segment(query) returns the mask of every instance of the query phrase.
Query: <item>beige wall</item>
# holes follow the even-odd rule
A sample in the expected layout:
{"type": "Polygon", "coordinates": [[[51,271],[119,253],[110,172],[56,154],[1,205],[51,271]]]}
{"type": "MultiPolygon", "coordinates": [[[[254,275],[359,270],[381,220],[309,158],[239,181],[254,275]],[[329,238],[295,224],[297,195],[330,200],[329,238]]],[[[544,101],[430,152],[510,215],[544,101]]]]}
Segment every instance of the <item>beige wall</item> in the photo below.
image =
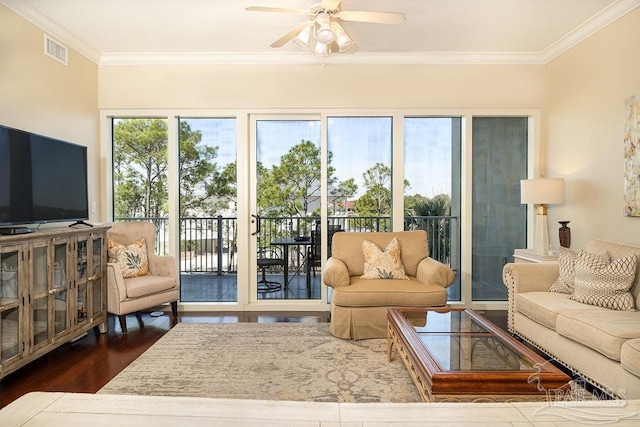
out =
{"type": "Polygon", "coordinates": [[[44,32],[0,4],[0,51],[2,55],[0,62],[0,124],[87,146],[88,150],[89,176],[89,200],[97,202],[99,207],[104,197],[104,192],[100,188],[99,118],[97,108],[98,66],[70,49],[69,56],[69,67],[65,66],[44,55],[44,32]]]}
{"type": "Polygon", "coordinates": [[[537,65],[510,66],[462,65],[175,65],[153,66],[100,66],[100,109],[135,108],[340,108],[541,108],[544,94],[544,66],[537,65]]]}
{"type": "Polygon", "coordinates": [[[623,126],[625,98],[640,94],[640,9],[636,9],[548,64],[546,80],[548,97],[545,106],[543,127],[546,131],[547,151],[547,176],[566,178],[566,200],[563,206],[550,207],[549,214],[551,242],[557,244],[557,220],[571,220],[572,248],[583,248],[589,239],[602,238],[622,242],[640,242],[640,218],[623,217],[623,126]]]}

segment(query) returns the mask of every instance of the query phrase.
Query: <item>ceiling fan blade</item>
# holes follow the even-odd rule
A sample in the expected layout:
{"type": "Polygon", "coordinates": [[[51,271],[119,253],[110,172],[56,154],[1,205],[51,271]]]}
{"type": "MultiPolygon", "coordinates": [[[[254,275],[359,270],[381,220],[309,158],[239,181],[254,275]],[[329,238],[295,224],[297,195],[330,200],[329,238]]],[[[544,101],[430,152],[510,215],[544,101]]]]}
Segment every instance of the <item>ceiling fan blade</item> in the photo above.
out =
{"type": "Polygon", "coordinates": [[[402,13],[390,12],[364,11],[340,11],[336,16],[343,20],[348,21],[369,22],[374,23],[395,24],[399,24],[405,21],[405,17],[402,13]]]}
{"type": "Polygon", "coordinates": [[[287,13],[291,14],[304,15],[308,13],[308,10],[298,9],[281,8],[271,7],[254,6],[250,6],[245,9],[248,11],[257,11],[268,12],[287,13]]]}
{"type": "Polygon", "coordinates": [[[325,10],[334,10],[339,6],[342,1],[343,0],[322,0],[321,5],[325,10]]]}
{"type": "Polygon", "coordinates": [[[275,48],[281,47],[288,42],[293,39],[301,32],[306,28],[313,25],[313,21],[307,21],[297,26],[277,40],[270,45],[270,47],[275,48]]]}

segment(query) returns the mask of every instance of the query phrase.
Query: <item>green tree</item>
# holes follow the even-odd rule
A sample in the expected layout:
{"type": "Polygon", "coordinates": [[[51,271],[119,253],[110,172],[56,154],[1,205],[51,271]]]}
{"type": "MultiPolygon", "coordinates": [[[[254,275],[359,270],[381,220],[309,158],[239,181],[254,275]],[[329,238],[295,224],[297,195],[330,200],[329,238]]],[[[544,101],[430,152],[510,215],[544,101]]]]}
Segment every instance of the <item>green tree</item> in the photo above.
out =
{"type": "Polygon", "coordinates": [[[312,203],[320,199],[320,180],[321,176],[320,153],[320,148],[310,141],[303,141],[294,146],[282,157],[279,165],[273,167],[272,171],[273,181],[279,188],[281,192],[280,200],[285,213],[290,215],[307,216],[309,212],[309,208],[312,203]]]}
{"type": "MultiPolygon", "coordinates": [[[[259,206],[264,213],[289,215],[308,216],[312,206],[320,201],[321,171],[321,155],[320,148],[310,141],[303,140],[282,156],[278,165],[274,165],[270,171],[259,167],[259,206]]],[[[334,169],[330,165],[333,154],[329,153],[327,172],[330,187],[335,184],[334,169]]]]}
{"type": "Polygon", "coordinates": [[[364,183],[366,190],[365,194],[359,198],[356,204],[356,210],[359,216],[387,216],[391,214],[391,168],[379,162],[363,173],[364,183]]]}
{"type": "MultiPolygon", "coordinates": [[[[356,202],[355,209],[359,216],[389,216],[391,213],[391,168],[379,162],[366,171],[363,175],[366,192],[356,202]]],[[[405,189],[409,187],[409,182],[405,179],[404,184],[405,189]]]]}
{"type": "Polygon", "coordinates": [[[227,208],[235,212],[237,208],[236,204],[237,200],[237,161],[224,166],[221,171],[217,170],[214,172],[212,181],[208,183],[207,194],[214,199],[213,203],[209,208],[215,210],[215,212],[210,212],[211,215],[216,214],[218,210],[227,208]]]}
{"type": "Polygon", "coordinates": [[[114,179],[115,217],[141,216],[148,217],[161,217],[166,215],[167,188],[166,184],[167,162],[167,127],[166,120],[160,119],[125,119],[117,122],[114,127],[114,179]]]}
{"type": "Polygon", "coordinates": [[[405,211],[410,218],[407,225],[408,229],[424,229],[430,234],[428,239],[429,249],[431,256],[448,265],[451,260],[450,247],[451,249],[451,221],[448,217],[451,213],[451,199],[449,195],[445,194],[440,194],[430,198],[416,195],[405,198],[413,197],[415,201],[413,208],[405,211]],[[427,219],[423,217],[433,217],[427,219]]]}
{"type": "Polygon", "coordinates": [[[451,200],[449,195],[445,194],[439,194],[430,199],[428,198],[424,198],[416,203],[413,208],[414,216],[449,216],[451,211],[451,200]]]}
{"type": "Polygon", "coordinates": [[[179,155],[180,185],[180,216],[190,216],[200,212],[210,211],[212,203],[211,198],[211,189],[216,187],[207,184],[215,181],[215,174],[217,170],[217,166],[214,160],[217,156],[218,147],[201,146],[202,136],[201,131],[192,131],[188,122],[180,121],[179,142],[180,146],[179,155]]]}
{"type": "Polygon", "coordinates": [[[337,211],[336,204],[341,202],[344,207],[345,211],[348,209],[348,203],[349,199],[353,197],[357,192],[358,186],[355,182],[354,178],[350,178],[346,180],[341,182],[337,186],[333,187],[329,190],[329,196],[333,199],[334,207],[333,209],[334,213],[337,211]]]}
{"type": "MultiPolygon", "coordinates": [[[[167,213],[167,152],[168,140],[166,119],[122,119],[115,122],[114,129],[114,204],[116,217],[165,217],[167,213]]],[[[187,216],[201,213],[213,215],[221,208],[226,208],[231,200],[235,199],[236,189],[236,163],[227,165],[221,170],[215,162],[219,148],[203,145],[201,132],[192,130],[188,122],[180,121],[179,134],[180,216],[187,216]]]]}

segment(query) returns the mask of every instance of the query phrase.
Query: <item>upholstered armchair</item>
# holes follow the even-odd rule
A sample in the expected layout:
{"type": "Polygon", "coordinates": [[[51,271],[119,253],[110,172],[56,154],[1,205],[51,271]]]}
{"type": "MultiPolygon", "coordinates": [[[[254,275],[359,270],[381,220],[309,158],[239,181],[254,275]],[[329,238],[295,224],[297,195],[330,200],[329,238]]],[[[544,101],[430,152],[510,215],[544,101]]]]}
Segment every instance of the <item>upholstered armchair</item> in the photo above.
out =
{"type": "Polygon", "coordinates": [[[179,296],[179,281],[174,258],[170,256],[159,256],[155,254],[156,227],[153,223],[140,221],[110,223],[111,229],[107,232],[108,246],[107,281],[107,311],[118,316],[123,333],[127,333],[126,315],[167,303],[171,303],[173,318],[178,316],[177,303],[179,296]]]}
{"type": "Polygon", "coordinates": [[[330,333],[339,338],[356,339],[383,338],[387,336],[387,312],[389,307],[419,307],[444,306],[447,302],[447,289],[455,279],[455,274],[451,268],[436,260],[429,257],[427,234],[424,230],[394,232],[344,232],[334,234],[332,244],[332,256],[326,262],[322,275],[324,284],[332,288],[331,301],[331,318],[330,333]],[[375,245],[383,256],[387,253],[392,261],[398,264],[397,254],[387,251],[394,238],[398,239],[395,248],[399,247],[399,260],[403,268],[403,278],[389,278],[393,276],[381,266],[369,265],[368,269],[374,272],[373,277],[364,278],[366,275],[364,241],[367,240],[367,245],[375,245]]]}

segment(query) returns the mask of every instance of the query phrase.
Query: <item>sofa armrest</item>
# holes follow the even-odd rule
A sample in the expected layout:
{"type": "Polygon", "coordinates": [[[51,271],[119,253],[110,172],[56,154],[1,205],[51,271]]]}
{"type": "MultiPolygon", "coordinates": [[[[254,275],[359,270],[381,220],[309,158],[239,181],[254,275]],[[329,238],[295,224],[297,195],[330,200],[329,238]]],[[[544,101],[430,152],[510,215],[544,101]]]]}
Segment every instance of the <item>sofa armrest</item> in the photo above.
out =
{"type": "Polygon", "coordinates": [[[417,268],[416,279],[420,282],[426,284],[435,284],[447,289],[455,280],[455,273],[451,268],[440,262],[430,257],[428,257],[421,260],[417,268]]]}
{"type": "Polygon", "coordinates": [[[514,318],[516,309],[515,304],[515,297],[517,293],[532,292],[546,292],[557,279],[559,275],[559,263],[507,263],[503,268],[503,282],[508,289],[508,311],[507,324],[509,331],[515,332],[514,318]]]}
{"type": "Polygon", "coordinates": [[[552,284],[558,279],[559,273],[559,265],[556,263],[507,263],[503,268],[503,282],[510,292],[517,293],[541,291],[544,292],[548,291],[552,284]]]}
{"type": "Polygon", "coordinates": [[[148,256],[149,268],[149,273],[155,276],[168,277],[173,278],[179,283],[177,271],[176,272],[175,258],[172,256],[159,256],[155,254],[149,254],[148,256]]]}
{"type": "Polygon", "coordinates": [[[326,263],[322,275],[323,281],[325,285],[333,288],[350,285],[350,275],[347,267],[345,263],[339,259],[330,257],[326,263]]]}

